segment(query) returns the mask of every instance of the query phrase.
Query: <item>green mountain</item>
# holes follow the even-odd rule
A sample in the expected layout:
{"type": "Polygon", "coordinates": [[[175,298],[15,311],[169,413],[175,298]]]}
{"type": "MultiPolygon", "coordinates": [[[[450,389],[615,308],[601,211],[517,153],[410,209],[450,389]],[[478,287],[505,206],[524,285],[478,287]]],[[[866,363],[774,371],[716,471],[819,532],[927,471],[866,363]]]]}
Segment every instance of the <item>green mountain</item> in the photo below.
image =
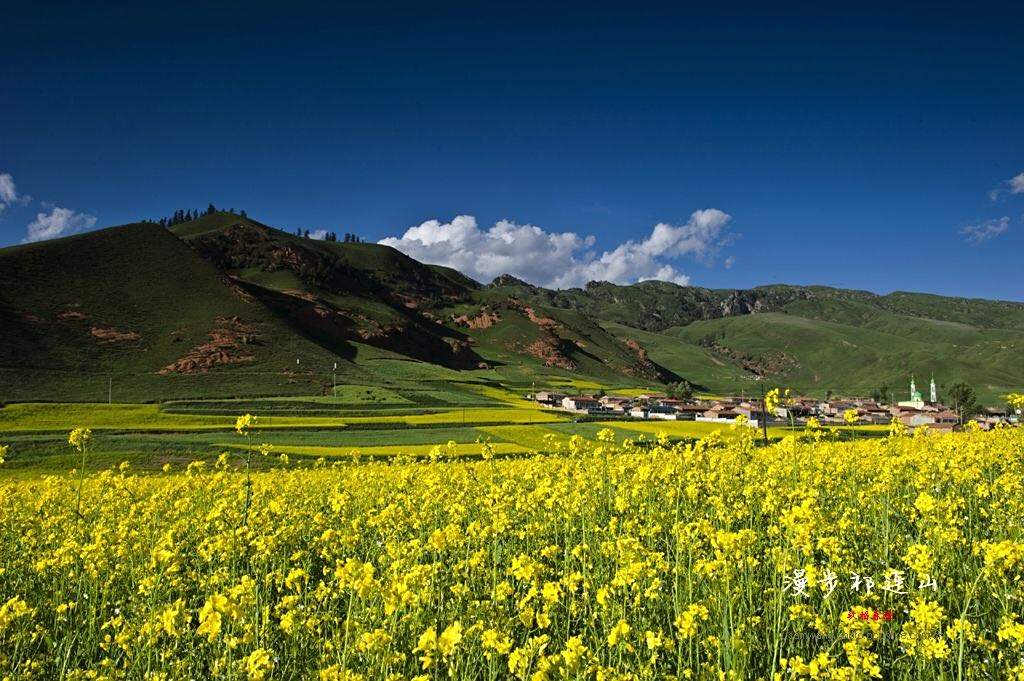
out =
{"type": "Polygon", "coordinates": [[[1003,394],[1024,384],[1024,303],[948,297],[900,291],[885,295],[819,286],[769,285],[746,290],[714,290],[654,281],[625,286],[593,281],[583,289],[548,291],[508,277],[499,279],[492,285],[530,300],[577,311],[597,320],[616,335],[632,337],[644,345],[652,361],[713,391],[750,391],[758,377],[811,394],[840,393],[870,394],[885,386],[898,397],[906,392],[909,376],[936,377],[940,394],[958,380],[972,384],[984,400],[998,404],[1003,394]]]}
{"type": "Polygon", "coordinates": [[[340,344],[331,351],[293,331],[283,320],[168,231],[154,224],[134,224],[63,239],[0,249],[0,399],[107,399],[109,389],[121,400],[211,394],[290,392],[311,387],[295,369],[295,356],[323,364],[339,360],[343,372],[354,377],[366,373],[351,362],[357,349],[340,344]]]}
{"type": "Polygon", "coordinates": [[[626,286],[594,281],[582,289],[551,291],[503,275],[485,286],[449,268],[420,263],[385,245],[312,241],[230,213],[217,212],[167,229],[150,223],[123,226],[48,242],[0,249],[0,400],[81,399],[152,400],[176,397],[309,394],[329,391],[333,382],[380,386],[402,380],[492,380],[515,386],[654,386],[684,378],[712,392],[752,390],[758,378],[805,392],[869,393],[884,385],[900,391],[911,375],[935,376],[941,391],[958,380],[970,382],[987,401],[1024,385],[1024,304],[906,293],[884,295],[831,288],[776,285],[744,290],[714,290],[652,281],[626,286]]]}

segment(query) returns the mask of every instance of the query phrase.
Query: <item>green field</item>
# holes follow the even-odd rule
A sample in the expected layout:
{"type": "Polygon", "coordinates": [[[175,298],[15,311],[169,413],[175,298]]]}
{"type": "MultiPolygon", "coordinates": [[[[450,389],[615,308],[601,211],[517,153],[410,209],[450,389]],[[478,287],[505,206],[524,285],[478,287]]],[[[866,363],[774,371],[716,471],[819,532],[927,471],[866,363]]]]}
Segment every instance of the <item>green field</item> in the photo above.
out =
{"type": "Polygon", "coordinates": [[[226,400],[173,401],[164,404],[16,403],[0,407],[0,442],[10,446],[5,472],[64,471],[76,465],[67,441],[67,432],[76,427],[88,427],[95,432],[89,460],[97,467],[129,462],[135,468],[148,469],[218,456],[223,451],[242,452],[250,443],[234,431],[236,417],[246,412],[258,415],[253,435],[255,444],[271,444],[275,457],[285,453],[297,459],[348,456],[355,452],[368,456],[427,456],[436,444],[456,443],[450,454],[479,456],[483,442],[490,442],[496,455],[520,454],[540,449],[543,442],[531,437],[512,437],[510,429],[528,432],[566,421],[566,414],[541,408],[497,387],[477,384],[468,390],[460,385],[369,392],[370,397],[383,398],[369,403],[355,399],[368,394],[362,386],[351,386],[337,398],[308,397],[226,400]]]}
{"type": "Polygon", "coordinates": [[[786,313],[763,313],[699,321],[653,333],[614,324],[607,325],[615,334],[630,335],[643,342],[653,360],[689,378],[694,384],[710,390],[727,393],[753,392],[756,384],[741,364],[745,361],[762,367],[772,375],[771,381],[806,394],[824,395],[830,390],[838,394],[869,395],[883,384],[902,395],[914,369],[921,381],[934,374],[941,398],[950,385],[963,380],[974,387],[983,403],[1000,404],[1004,395],[1024,383],[1024,364],[1021,360],[1024,334],[1019,328],[999,329],[977,327],[948,321],[917,319],[850,303],[832,305],[793,304],[786,313]],[[700,345],[713,341],[718,350],[700,345]]]}
{"type": "MultiPolygon", "coordinates": [[[[615,441],[654,439],[663,434],[671,440],[694,441],[718,430],[730,438],[736,432],[721,424],[689,422],[647,422],[627,419],[577,422],[564,412],[542,409],[514,394],[492,385],[475,385],[467,393],[487,406],[409,409],[401,388],[392,393],[370,392],[371,396],[385,398],[374,413],[353,397],[367,394],[362,386],[349,386],[344,397],[296,397],[218,401],[176,401],[163,404],[17,403],[0,407],[0,443],[10,446],[6,464],[0,470],[2,476],[22,476],[64,472],[77,466],[77,457],[67,445],[67,432],[79,426],[94,430],[88,465],[94,470],[128,463],[138,471],[156,470],[167,464],[179,469],[195,460],[211,460],[228,451],[239,464],[251,442],[234,431],[235,418],[242,413],[258,414],[251,444],[272,446],[269,458],[257,457],[256,466],[278,465],[283,454],[295,464],[314,459],[351,460],[357,458],[427,457],[439,450],[446,457],[480,457],[486,442],[494,456],[518,456],[555,450],[575,436],[595,442],[601,430],[612,430],[615,441]],[[337,416],[323,416],[325,409],[337,409],[337,416]]],[[[865,436],[884,432],[885,428],[868,426],[850,429],[865,436]]],[[[773,440],[786,435],[786,428],[771,427],[768,434],[773,440]]],[[[464,386],[447,387],[452,396],[463,395],[464,386]]]]}

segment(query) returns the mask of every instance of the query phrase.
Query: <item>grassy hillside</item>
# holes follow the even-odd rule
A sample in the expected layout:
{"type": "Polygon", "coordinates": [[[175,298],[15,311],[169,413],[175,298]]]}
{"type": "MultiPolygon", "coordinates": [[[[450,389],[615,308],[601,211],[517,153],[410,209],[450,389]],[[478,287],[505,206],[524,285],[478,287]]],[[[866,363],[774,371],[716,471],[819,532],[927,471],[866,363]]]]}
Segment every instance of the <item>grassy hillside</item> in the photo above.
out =
{"type": "Polygon", "coordinates": [[[753,378],[752,374],[744,369],[731,359],[721,355],[688,340],[666,333],[656,333],[610,322],[606,327],[608,331],[621,338],[634,338],[646,348],[652,360],[690,382],[702,390],[716,392],[738,390],[749,385],[753,378]]]}
{"type": "Polygon", "coordinates": [[[224,212],[216,212],[170,228],[172,232],[221,269],[231,271],[292,272],[301,287],[397,300],[403,304],[462,299],[479,284],[450,268],[422,264],[391,247],[372,243],[331,242],[305,238],[267,226],[252,219],[224,212]]]}
{"type": "Polygon", "coordinates": [[[343,376],[358,376],[364,373],[345,358],[356,354],[353,347],[325,348],[293,332],[281,319],[241,290],[168,231],[154,224],[135,224],[47,242],[0,249],[0,379],[0,399],[107,399],[109,379],[113,379],[114,400],[133,400],[201,394],[295,393],[319,390],[323,380],[305,375],[305,367],[323,370],[338,360],[343,376]],[[302,362],[296,372],[296,357],[302,362]]]}
{"type": "Polygon", "coordinates": [[[552,292],[505,275],[484,286],[450,268],[420,263],[386,245],[319,241],[294,235],[232,213],[216,212],[166,230],[154,224],[129,225],[47,242],[0,250],[0,400],[105,400],[112,380],[114,401],[282,395],[327,395],[334,383],[386,391],[424,381],[489,381],[522,388],[547,386],[583,390],[605,387],[650,387],[684,378],[712,392],[749,390],[757,376],[807,392],[869,393],[883,384],[903,390],[911,371],[924,379],[934,373],[942,390],[960,379],[972,384],[986,401],[996,402],[1002,393],[1024,387],[1024,304],[904,293],[886,295],[816,286],[770,285],[747,290],[714,290],[652,281],[626,286],[594,281],[583,288],[552,292]]]}
{"type": "Polygon", "coordinates": [[[944,322],[922,320],[878,313],[857,324],[804,317],[788,313],[763,313],[695,322],[644,337],[654,359],[712,390],[731,391],[751,388],[753,378],[761,374],[773,385],[785,385],[807,393],[822,395],[826,392],[868,394],[885,384],[903,397],[910,374],[915,374],[922,385],[934,373],[941,395],[953,383],[964,380],[974,386],[984,401],[998,403],[1002,395],[1024,384],[1024,333],[1013,331],[1000,332],[944,322]]]}
{"type": "Polygon", "coordinates": [[[294,326],[312,335],[352,338],[410,357],[458,369],[488,372],[488,377],[519,384],[565,380],[580,376],[603,382],[659,382],[670,375],[644,357],[642,349],[620,342],[582,312],[521,303],[514,288],[483,287],[450,268],[420,264],[392,248],[375,244],[325,242],[298,237],[231,214],[217,213],[173,228],[198,254],[247,286],[247,290],[270,307],[290,317],[294,326]]]}
{"type": "Polygon", "coordinates": [[[928,294],[898,292],[883,296],[868,292],[819,286],[768,285],[744,290],[716,290],[651,281],[625,286],[602,282],[590,282],[586,288],[551,291],[530,286],[511,278],[502,278],[491,287],[512,290],[525,299],[557,307],[579,310],[593,318],[652,331],[659,331],[697,321],[762,312],[792,312],[816,307],[825,314],[840,313],[845,315],[870,309],[910,317],[966,324],[974,327],[1024,330],[1024,303],[945,297],[928,294]]]}
{"type": "Polygon", "coordinates": [[[285,319],[299,333],[330,347],[350,341],[360,341],[409,356],[456,369],[476,368],[482,361],[460,331],[439,325],[421,310],[468,299],[477,284],[447,268],[427,267],[392,248],[375,244],[328,242],[299,237],[229,213],[215,213],[174,227],[172,231],[183,238],[198,255],[241,283],[247,292],[285,319]]]}

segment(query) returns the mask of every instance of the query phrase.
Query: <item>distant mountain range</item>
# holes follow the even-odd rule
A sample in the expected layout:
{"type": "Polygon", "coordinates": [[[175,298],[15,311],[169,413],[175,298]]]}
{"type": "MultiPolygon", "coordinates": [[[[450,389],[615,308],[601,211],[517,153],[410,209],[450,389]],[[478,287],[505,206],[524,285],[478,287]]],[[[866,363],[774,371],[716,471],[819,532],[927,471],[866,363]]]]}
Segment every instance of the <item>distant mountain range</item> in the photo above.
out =
{"type": "Polygon", "coordinates": [[[886,295],[816,286],[771,285],[744,290],[716,290],[651,281],[627,286],[593,281],[583,289],[547,290],[505,275],[483,285],[450,268],[420,263],[389,247],[375,244],[317,241],[287,233],[233,213],[217,212],[166,228],[150,223],[127,225],[52,241],[0,249],[0,400],[105,399],[116,383],[116,399],[151,400],[182,396],[298,394],[329,390],[332,381],[373,385],[404,380],[493,380],[516,386],[653,386],[685,379],[710,392],[752,391],[758,378],[809,393],[869,393],[883,386],[903,392],[911,374],[936,378],[941,390],[957,381],[968,381],[987,402],[1024,386],[1024,304],[900,292],[886,295]]]}

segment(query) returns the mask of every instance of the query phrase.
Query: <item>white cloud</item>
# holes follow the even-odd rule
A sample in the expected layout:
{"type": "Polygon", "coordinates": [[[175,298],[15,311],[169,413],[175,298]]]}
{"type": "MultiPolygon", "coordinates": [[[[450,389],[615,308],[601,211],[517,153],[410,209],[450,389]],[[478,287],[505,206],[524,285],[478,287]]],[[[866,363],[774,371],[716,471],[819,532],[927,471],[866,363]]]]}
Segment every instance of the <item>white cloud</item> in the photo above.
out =
{"type": "Polygon", "coordinates": [[[724,259],[723,265],[725,269],[731,269],[735,262],[735,256],[729,256],[724,259]]]}
{"type": "Polygon", "coordinates": [[[980,223],[966,226],[960,230],[960,234],[970,243],[978,244],[1004,234],[1009,229],[1010,218],[1006,216],[1001,218],[988,220],[980,223]]]}
{"type": "Polygon", "coordinates": [[[625,284],[654,279],[686,284],[691,279],[668,261],[685,256],[707,261],[731,238],[727,230],[732,217],[717,209],[696,210],[686,223],[678,226],[665,223],[658,223],[643,241],[629,240],[599,255],[590,250],[595,242],[594,236],[581,236],[573,232],[548,232],[536,226],[519,224],[506,220],[499,221],[486,231],[479,228],[474,216],[458,216],[448,223],[432,220],[410,228],[402,236],[383,239],[380,243],[394,247],[420,261],[452,267],[476,279],[486,282],[501,274],[510,274],[530,282],[553,288],[571,288],[596,280],[625,284]]]}
{"type": "Polygon", "coordinates": [[[0,214],[10,205],[15,204],[24,205],[31,201],[31,197],[18,195],[12,175],[8,173],[0,173],[0,214]]]}
{"type": "Polygon", "coordinates": [[[3,172],[0,176],[0,203],[6,204],[14,202],[17,198],[16,188],[11,175],[3,172]]]}
{"type": "Polygon", "coordinates": [[[988,193],[991,200],[995,201],[1003,194],[1008,194],[1015,195],[1024,194],[1024,172],[1023,172],[1005,181],[988,193]]]}
{"type": "Polygon", "coordinates": [[[35,242],[67,235],[92,228],[98,222],[96,217],[60,207],[54,207],[50,213],[38,213],[36,219],[28,225],[27,236],[23,239],[23,243],[35,242]]]}
{"type": "Polygon", "coordinates": [[[315,240],[324,240],[328,234],[328,230],[324,229],[311,230],[308,237],[315,240]]]}

